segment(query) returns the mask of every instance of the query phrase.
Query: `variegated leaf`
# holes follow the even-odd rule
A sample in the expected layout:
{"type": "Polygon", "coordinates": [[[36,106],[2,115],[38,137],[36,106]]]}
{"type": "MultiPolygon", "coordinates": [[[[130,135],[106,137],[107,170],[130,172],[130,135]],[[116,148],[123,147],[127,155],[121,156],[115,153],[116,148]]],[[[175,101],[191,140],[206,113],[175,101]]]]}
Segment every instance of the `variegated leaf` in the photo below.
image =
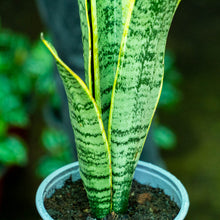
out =
{"type": "Polygon", "coordinates": [[[118,56],[119,52],[123,29],[123,14],[125,17],[127,4],[123,5],[124,9],[122,10],[122,1],[116,0],[91,0],[92,20],[93,44],[94,75],[95,94],[95,98],[97,103],[101,110],[102,114],[103,123],[106,131],[107,131],[109,116],[109,110],[110,106],[112,89],[114,81],[118,60],[118,56]]]}
{"type": "Polygon", "coordinates": [[[80,168],[80,174],[84,184],[92,211],[97,217],[101,218],[105,216],[110,212],[111,206],[111,162],[110,151],[101,117],[95,101],[87,87],[81,79],[68,67],[61,61],[52,45],[42,38],[44,43],[55,58],[60,75],[64,84],[68,99],[70,116],[75,136],[75,140],[77,149],[80,168]]]}
{"type": "Polygon", "coordinates": [[[143,145],[159,100],[162,86],[164,66],[164,54],[167,36],[173,16],[179,2],[179,0],[130,0],[129,4],[133,9],[127,12],[128,16],[126,21],[121,45],[118,65],[112,95],[108,134],[108,139],[110,144],[112,161],[113,183],[113,210],[120,213],[126,211],[128,203],[128,199],[131,183],[136,165],[142,151],[143,145]]]}
{"type": "Polygon", "coordinates": [[[88,0],[78,0],[79,11],[80,17],[80,21],[82,33],[83,49],[84,60],[85,80],[88,87],[91,93],[93,92],[92,86],[93,88],[92,75],[92,65],[91,61],[92,51],[91,32],[90,21],[89,16],[90,18],[90,4],[88,0]]]}

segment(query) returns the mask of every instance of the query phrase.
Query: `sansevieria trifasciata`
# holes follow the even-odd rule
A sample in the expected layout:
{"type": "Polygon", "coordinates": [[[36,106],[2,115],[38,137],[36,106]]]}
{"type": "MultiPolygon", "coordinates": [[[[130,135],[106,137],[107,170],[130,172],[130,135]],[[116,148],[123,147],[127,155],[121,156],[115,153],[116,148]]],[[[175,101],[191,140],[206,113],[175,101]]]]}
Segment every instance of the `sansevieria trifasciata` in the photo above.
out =
{"type": "Polygon", "coordinates": [[[84,184],[93,214],[98,218],[102,218],[112,211],[119,213],[126,212],[131,184],[135,168],[139,159],[161,93],[164,70],[164,58],[166,41],[171,22],[180,0],[78,0],[81,23],[84,57],[85,83],[61,60],[52,45],[41,36],[42,40],[54,57],[61,77],[63,81],[68,99],[70,116],[74,132],[80,168],[80,174],[84,184]]]}

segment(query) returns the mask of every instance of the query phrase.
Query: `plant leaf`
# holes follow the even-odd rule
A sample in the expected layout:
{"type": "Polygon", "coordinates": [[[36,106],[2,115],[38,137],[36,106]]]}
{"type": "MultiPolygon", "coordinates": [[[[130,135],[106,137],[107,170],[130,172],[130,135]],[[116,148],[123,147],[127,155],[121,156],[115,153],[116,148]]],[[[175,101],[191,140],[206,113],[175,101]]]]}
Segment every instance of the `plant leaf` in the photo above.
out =
{"type": "Polygon", "coordinates": [[[156,107],[158,103],[161,91],[163,78],[164,60],[164,55],[167,36],[174,13],[180,0],[135,0],[130,0],[130,6],[133,6],[133,10],[128,11],[120,49],[119,60],[115,79],[112,93],[112,97],[109,120],[108,138],[110,144],[112,160],[113,184],[113,211],[120,213],[126,211],[128,203],[128,199],[131,183],[136,165],[141,153],[156,107]]]}
{"type": "Polygon", "coordinates": [[[157,125],[156,127],[155,125],[152,135],[153,139],[156,145],[163,149],[169,150],[173,149],[176,145],[177,141],[176,139],[176,135],[173,132],[173,131],[166,127],[162,125],[157,125]]]}
{"type": "Polygon", "coordinates": [[[91,39],[91,34],[89,17],[90,5],[88,0],[78,0],[79,9],[80,19],[81,28],[82,32],[83,50],[84,60],[85,78],[86,83],[91,93],[92,93],[92,82],[91,63],[91,54],[92,50],[91,39]]]}
{"type": "Polygon", "coordinates": [[[28,157],[26,148],[22,142],[18,139],[15,137],[9,136],[4,139],[1,139],[0,144],[0,165],[1,163],[7,166],[14,165],[23,166],[27,164],[28,157]]]}
{"type": "Polygon", "coordinates": [[[109,116],[109,110],[111,99],[111,94],[118,61],[118,57],[122,35],[123,28],[122,23],[122,2],[117,0],[91,0],[92,9],[92,21],[93,43],[94,74],[95,96],[96,101],[100,108],[102,113],[102,117],[105,129],[107,131],[109,116]]]}
{"type": "Polygon", "coordinates": [[[37,176],[44,178],[48,176],[49,174],[67,164],[67,162],[58,158],[54,157],[45,156],[41,158],[37,166],[36,171],[37,176]]]}
{"type": "Polygon", "coordinates": [[[90,92],[82,80],[68,67],[61,61],[53,47],[42,37],[42,40],[55,58],[60,75],[63,81],[66,92],[68,98],[70,117],[74,132],[80,167],[80,174],[86,189],[91,208],[95,215],[100,218],[104,217],[109,213],[111,206],[111,164],[110,151],[100,114],[97,106],[90,92]]]}
{"type": "Polygon", "coordinates": [[[126,21],[128,10],[129,12],[129,7],[133,6],[130,4],[132,2],[129,0],[122,0],[122,22],[124,28],[124,26],[126,21]]]}

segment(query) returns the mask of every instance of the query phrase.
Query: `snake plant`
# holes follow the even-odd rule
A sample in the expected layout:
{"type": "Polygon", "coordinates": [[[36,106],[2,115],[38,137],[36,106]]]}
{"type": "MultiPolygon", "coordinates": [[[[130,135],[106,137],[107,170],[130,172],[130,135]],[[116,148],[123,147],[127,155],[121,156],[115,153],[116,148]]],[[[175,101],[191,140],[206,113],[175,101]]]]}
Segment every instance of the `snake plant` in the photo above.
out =
{"type": "Polygon", "coordinates": [[[68,99],[70,117],[74,132],[80,168],[80,174],[84,184],[93,214],[98,218],[102,218],[111,212],[120,213],[126,212],[131,184],[135,168],[139,159],[161,92],[163,79],[165,46],[172,19],[181,0],[78,0],[81,23],[84,56],[85,82],[60,59],[53,46],[41,36],[44,43],[55,58],[60,75],[63,81],[68,99]]]}

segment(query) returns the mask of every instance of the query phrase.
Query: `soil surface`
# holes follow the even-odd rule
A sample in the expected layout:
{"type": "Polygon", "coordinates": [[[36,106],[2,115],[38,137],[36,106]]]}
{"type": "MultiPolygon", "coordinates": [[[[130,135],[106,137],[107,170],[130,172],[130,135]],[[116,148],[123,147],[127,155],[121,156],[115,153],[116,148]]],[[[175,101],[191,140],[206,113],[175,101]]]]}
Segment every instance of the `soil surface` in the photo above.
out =
{"type": "MultiPolygon", "coordinates": [[[[153,188],[149,186],[143,185],[134,180],[133,182],[129,200],[129,205],[128,212],[123,215],[116,215],[114,212],[102,220],[122,220],[126,219],[141,220],[171,220],[175,218],[179,211],[179,209],[175,202],[172,201],[169,196],[164,194],[163,190],[157,188],[153,188]]],[[[91,212],[85,190],[81,180],[74,182],[68,179],[65,184],[62,188],[55,191],[51,198],[47,198],[44,202],[46,209],[53,219],[58,220],[79,220],[81,219],[90,220],[94,219],[91,212]]]]}

